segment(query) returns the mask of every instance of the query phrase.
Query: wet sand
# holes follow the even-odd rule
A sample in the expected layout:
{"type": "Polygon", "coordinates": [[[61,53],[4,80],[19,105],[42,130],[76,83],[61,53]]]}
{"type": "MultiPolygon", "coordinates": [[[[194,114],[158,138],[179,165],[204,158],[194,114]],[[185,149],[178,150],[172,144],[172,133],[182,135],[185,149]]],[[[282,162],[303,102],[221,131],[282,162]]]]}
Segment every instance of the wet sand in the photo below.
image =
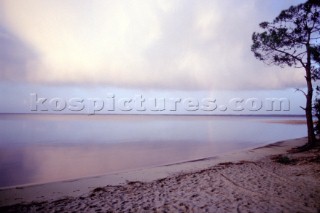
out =
{"type": "Polygon", "coordinates": [[[308,123],[305,121],[307,120],[275,120],[271,121],[269,120],[264,122],[271,123],[286,124],[296,125],[300,125],[308,123]]]}
{"type": "Polygon", "coordinates": [[[156,167],[111,174],[95,177],[46,184],[4,189],[0,190],[0,212],[308,212],[320,212],[320,150],[316,149],[301,153],[290,153],[286,151],[305,143],[307,139],[303,138],[279,142],[259,148],[243,150],[207,158],[156,167]]]}

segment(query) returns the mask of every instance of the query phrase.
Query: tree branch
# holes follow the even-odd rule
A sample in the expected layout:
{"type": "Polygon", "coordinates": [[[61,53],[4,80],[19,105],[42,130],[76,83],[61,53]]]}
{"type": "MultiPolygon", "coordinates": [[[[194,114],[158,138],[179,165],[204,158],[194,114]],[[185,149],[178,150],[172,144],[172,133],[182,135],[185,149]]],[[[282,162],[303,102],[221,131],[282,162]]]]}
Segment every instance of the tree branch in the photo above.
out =
{"type": "Polygon", "coordinates": [[[304,96],[307,97],[307,94],[302,90],[298,88],[296,88],[295,92],[299,92],[303,93],[304,96]]]}
{"type": "Polygon", "coordinates": [[[281,53],[286,54],[290,56],[300,62],[303,67],[306,68],[306,66],[302,60],[303,59],[301,59],[296,56],[284,51],[280,50],[279,49],[268,46],[269,48],[273,50],[281,53]]]}

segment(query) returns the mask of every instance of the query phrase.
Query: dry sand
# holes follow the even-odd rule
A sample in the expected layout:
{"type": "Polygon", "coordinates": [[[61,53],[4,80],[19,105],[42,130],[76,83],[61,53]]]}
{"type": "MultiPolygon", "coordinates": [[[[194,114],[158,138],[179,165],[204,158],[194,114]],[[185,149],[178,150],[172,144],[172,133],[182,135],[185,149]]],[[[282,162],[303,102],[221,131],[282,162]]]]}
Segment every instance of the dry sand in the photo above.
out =
{"type": "Polygon", "coordinates": [[[306,138],[280,142],[260,148],[234,152],[211,158],[196,161],[180,163],[158,167],[83,179],[38,185],[4,189],[0,191],[0,212],[320,212],[320,151],[317,149],[302,153],[289,153],[285,151],[306,142],[306,138]]]}

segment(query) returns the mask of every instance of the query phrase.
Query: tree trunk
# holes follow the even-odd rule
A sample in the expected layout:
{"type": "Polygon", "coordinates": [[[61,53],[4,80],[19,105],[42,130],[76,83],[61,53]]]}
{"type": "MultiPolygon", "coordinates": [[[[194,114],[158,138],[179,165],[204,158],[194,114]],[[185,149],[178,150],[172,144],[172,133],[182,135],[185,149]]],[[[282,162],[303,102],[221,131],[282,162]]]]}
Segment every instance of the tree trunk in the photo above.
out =
{"type": "MultiPolygon", "coordinates": [[[[307,84],[306,104],[305,113],[306,113],[307,125],[308,137],[307,148],[310,148],[315,146],[316,142],[313,123],[312,108],[313,88],[312,84],[311,71],[311,53],[310,46],[311,30],[308,30],[308,36],[306,45],[307,55],[307,60],[305,70],[306,72],[306,76],[305,76],[307,84]]],[[[308,27],[308,25],[305,26],[308,27]]]]}
{"type": "Polygon", "coordinates": [[[307,147],[313,147],[315,144],[316,143],[313,123],[312,108],[313,89],[312,84],[311,73],[310,69],[309,70],[307,67],[306,72],[307,89],[308,89],[306,96],[306,105],[305,110],[307,123],[308,139],[307,147]]]}

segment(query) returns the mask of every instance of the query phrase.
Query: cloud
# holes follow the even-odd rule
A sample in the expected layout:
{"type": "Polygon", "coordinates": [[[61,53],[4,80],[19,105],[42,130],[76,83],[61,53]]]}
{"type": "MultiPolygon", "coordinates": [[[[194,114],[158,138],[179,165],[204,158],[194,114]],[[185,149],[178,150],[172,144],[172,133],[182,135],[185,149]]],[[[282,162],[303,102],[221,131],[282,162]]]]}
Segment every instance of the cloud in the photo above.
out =
{"type": "MultiPolygon", "coordinates": [[[[264,20],[271,20],[282,10],[299,1],[283,1],[280,6],[277,1],[263,3],[256,0],[245,0],[240,2],[235,0],[221,2],[205,0],[200,1],[162,0],[153,1],[143,0],[138,3],[126,0],[118,1],[98,1],[72,0],[68,1],[40,0],[17,1],[13,0],[3,0],[0,4],[0,24],[22,42],[20,48],[13,46],[1,50],[1,57],[3,62],[3,52],[13,52],[20,55],[25,46],[31,49],[33,54],[27,54],[22,57],[27,65],[23,68],[15,67],[21,58],[4,62],[1,76],[2,80],[12,79],[15,75],[20,77],[15,79],[36,83],[53,84],[94,84],[123,87],[179,89],[184,90],[195,89],[200,90],[223,89],[248,89],[281,88],[304,85],[303,70],[282,69],[267,66],[255,59],[250,51],[251,39],[251,34],[258,29],[258,24],[264,20]]],[[[0,36],[0,42],[5,43],[5,39],[0,36]]]]}
{"type": "Polygon", "coordinates": [[[26,74],[27,74],[30,65],[35,57],[35,53],[31,49],[18,39],[12,35],[5,32],[5,30],[0,28],[0,44],[1,48],[0,55],[0,65],[1,69],[0,74],[0,79],[5,79],[13,82],[19,80],[23,80],[27,78],[26,74]]]}

